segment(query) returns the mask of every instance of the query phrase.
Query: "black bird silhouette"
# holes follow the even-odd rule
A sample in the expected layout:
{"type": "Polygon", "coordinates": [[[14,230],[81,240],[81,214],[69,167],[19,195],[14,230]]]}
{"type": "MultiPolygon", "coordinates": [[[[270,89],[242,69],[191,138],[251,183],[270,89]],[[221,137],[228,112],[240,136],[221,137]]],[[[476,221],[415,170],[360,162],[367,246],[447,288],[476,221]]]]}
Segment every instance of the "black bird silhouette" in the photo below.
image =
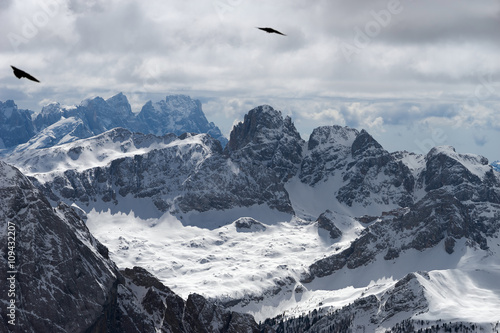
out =
{"type": "Polygon", "coordinates": [[[274,33],[279,34],[285,36],[286,36],[286,35],[272,28],[266,27],[264,28],[260,27],[256,27],[259,29],[265,31],[269,33],[274,33]]]}
{"type": "Polygon", "coordinates": [[[17,68],[13,66],[11,66],[13,70],[15,76],[19,79],[23,78],[23,77],[36,82],[40,82],[40,81],[36,79],[36,78],[25,72],[24,71],[17,68]]]}

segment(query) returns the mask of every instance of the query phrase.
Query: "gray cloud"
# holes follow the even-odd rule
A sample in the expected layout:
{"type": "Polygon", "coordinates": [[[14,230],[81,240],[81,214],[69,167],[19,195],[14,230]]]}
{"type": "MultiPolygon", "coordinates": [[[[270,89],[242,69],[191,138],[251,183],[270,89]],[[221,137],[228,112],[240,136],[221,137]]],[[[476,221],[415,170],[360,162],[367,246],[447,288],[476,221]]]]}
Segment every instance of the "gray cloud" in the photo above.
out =
{"type": "Polygon", "coordinates": [[[482,135],[474,135],[474,140],[477,146],[483,146],[488,142],[488,138],[486,136],[482,135]]]}
{"type": "MultiPolygon", "coordinates": [[[[127,0],[118,1],[44,0],[45,4],[54,4],[48,12],[37,0],[25,0],[22,7],[18,2],[5,2],[0,13],[0,58],[7,64],[16,64],[33,72],[43,81],[39,86],[13,77],[9,68],[0,69],[1,99],[14,98],[19,107],[37,109],[40,102],[48,99],[76,105],[84,98],[98,95],[109,97],[121,91],[138,107],[150,99],[158,100],[170,93],[184,93],[203,100],[208,117],[228,133],[234,121],[257,104],[267,103],[293,116],[304,135],[315,125],[334,122],[384,133],[396,128],[425,123],[429,126],[481,126],[485,129],[500,130],[500,123],[495,118],[500,92],[499,39],[498,35],[500,3],[495,0],[472,2],[467,0],[421,1],[400,0],[396,12],[384,18],[394,0],[331,1],[321,0],[311,2],[278,0],[256,4],[247,0],[194,1],[186,2],[158,0],[145,1],[127,0]],[[254,27],[270,26],[286,33],[287,37],[267,34],[254,27]],[[15,49],[12,45],[12,33],[24,39],[15,49]],[[35,26],[37,33],[25,34],[30,24],[35,26]],[[350,58],[346,56],[346,45],[354,48],[350,58]],[[367,35],[366,27],[376,28],[367,35]],[[366,37],[355,36],[360,30],[366,37]],[[50,19],[36,21],[44,15],[50,19]]],[[[484,150],[493,144],[484,140],[484,150]]]]}

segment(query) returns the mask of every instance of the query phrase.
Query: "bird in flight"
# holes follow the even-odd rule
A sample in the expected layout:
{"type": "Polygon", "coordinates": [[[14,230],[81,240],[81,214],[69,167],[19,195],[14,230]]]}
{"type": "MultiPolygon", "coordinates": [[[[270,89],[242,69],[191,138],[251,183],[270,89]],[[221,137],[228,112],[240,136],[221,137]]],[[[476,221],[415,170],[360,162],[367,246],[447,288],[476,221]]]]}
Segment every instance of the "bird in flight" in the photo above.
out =
{"type": "Polygon", "coordinates": [[[22,70],[19,69],[13,66],[11,66],[13,70],[15,76],[19,79],[23,78],[23,77],[36,82],[40,82],[40,81],[36,79],[36,78],[22,70]]]}
{"type": "Polygon", "coordinates": [[[285,36],[286,36],[286,35],[272,28],[266,27],[264,28],[260,27],[256,27],[259,29],[265,31],[269,33],[274,33],[279,34],[285,36]]]}

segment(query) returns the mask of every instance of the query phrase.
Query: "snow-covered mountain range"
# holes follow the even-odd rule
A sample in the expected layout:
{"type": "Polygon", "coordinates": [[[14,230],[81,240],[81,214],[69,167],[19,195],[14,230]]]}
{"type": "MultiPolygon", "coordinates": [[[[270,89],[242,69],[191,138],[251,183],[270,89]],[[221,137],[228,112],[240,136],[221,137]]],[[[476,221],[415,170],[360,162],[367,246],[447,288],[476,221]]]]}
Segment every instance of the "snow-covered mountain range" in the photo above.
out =
{"type": "MultiPolygon", "coordinates": [[[[208,129],[188,132],[200,133],[166,133],[164,127],[192,123],[192,114],[186,115],[186,104],[201,112],[201,104],[186,97],[169,98],[156,104],[148,103],[128,124],[120,123],[132,113],[120,94],[108,100],[94,99],[75,109],[95,110],[92,117],[80,118],[85,135],[54,135],[71,117],[67,110],[56,120],[59,111],[43,110],[35,119],[35,136],[3,156],[4,161],[18,168],[27,178],[16,172],[48,204],[76,212],[86,219],[86,226],[75,220],[64,222],[89,229],[92,234],[84,234],[91,244],[98,244],[97,239],[109,249],[109,258],[101,258],[110,268],[110,282],[117,276],[114,262],[121,269],[142,266],[189,303],[193,293],[201,294],[219,308],[253,315],[263,331],[294,332],[347,331],[411,331],[479,328],[494,332],[498,330],[500,299],[500,175],[484,157],[458,152],[451,146],[434,147],[425,155],[404,152],[387,152],[367,131],[338,126],[317,127],[306,141],[301,138],[291,118],[267,105],[254,108],[234,127],[225,146],[208,129]],[[121,113],[124,117],[108,117],[105,110],[121,113]],[[149,124],[150,131],[138,130],[138,123],[149,124]],[[48,144],[51,136],[59,139],[48,144]]],[[[149,275],[136,267],[137,274],[149,275]]],[[[246,318],[250,330],[256,328],[246,318]]],[[[135,299],[140,299],[134,286],[135,299]]]]}
{"type": "Polygon", "coordinates": [[[37,113],[27,110],[19,110],[12,99],[0,104],[0,121],[1,126],[0,137],[0,148],[10,148],[18,151],[51,147],[100,134],[117,127],[125,128],[135,132],[149,134],[162,135],[172,133],[179,135],[186,132],[201,133],[207,133],[225,145],[227,140],[216,126],[207,120],[202,110],[201,102],[184,95],[172,95],[158,102],[147,102],[137,114],[133,113],[126,96],[120,93],[106,100],[100,97],[85,100],[76,106],[67,107],[55,102],[43,107],[41,111],[37,113]]]}

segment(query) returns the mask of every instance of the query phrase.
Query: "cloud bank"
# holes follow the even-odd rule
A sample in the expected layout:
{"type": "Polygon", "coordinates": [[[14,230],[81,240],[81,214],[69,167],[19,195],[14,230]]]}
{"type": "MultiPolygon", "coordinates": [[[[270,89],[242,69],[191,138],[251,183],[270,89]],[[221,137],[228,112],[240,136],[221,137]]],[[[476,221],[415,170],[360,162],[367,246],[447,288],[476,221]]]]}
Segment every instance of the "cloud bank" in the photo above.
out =
{"type": "Polygon", "coordinates": [[[500,48],[500,1],[486,0],[479,3],[465,0],[444,0],[439,2],[428,0],[297,1],[251,2],[247,0],[179,1],[149,1],[12,0],[0,2],[0,58],[4,65],[0,70],[0,100],[14,99],[19,107],[38,111],[49,99],[76,105],[84,98],[98,95],[107,98],[119,92],[126,93],[136,112],[148,100],[159,100],[169,93],[183,93],[202,100],[207,117],[228,134],[235,120],[240,120],[248,110],[260,104],[270,104],[293,117],[305,138],[315,126],[332,123],[368,129],[385,146],[395,149],[418,149],[414,138],[429,139],[436,127],[448,134],[445,144],[455,145],[459,151],[480,153],[492,159],[500,158],[494,143],[499,138],[500,48]],[[43,82],[38,85],[18,80],[12,75],[9,64],[30,72],[43,82]],[[269,26],[285,33],[287,37],[265,33],[254,27],[269,26]]]}

